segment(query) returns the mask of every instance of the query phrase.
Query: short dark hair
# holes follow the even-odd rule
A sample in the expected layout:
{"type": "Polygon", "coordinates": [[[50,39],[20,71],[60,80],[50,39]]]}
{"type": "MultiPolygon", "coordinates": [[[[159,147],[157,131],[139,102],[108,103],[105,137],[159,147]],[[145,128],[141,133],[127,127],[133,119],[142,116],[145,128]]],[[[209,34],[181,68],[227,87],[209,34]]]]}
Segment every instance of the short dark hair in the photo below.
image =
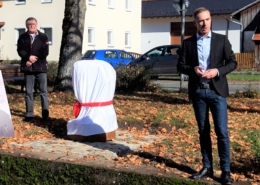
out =
{"type": "Polygon", "coordinates": [[[26,23],[27,26],[27,22],[33,20],[35,20],[37,24],[37,21],[36,18],[32,17],[28,17],[30,18],[27,18],[25,23],[26,23]]]}
{"type": "Polygon", "coordinates": [[[199,13],[206,11],[210,12],[207,8],[203,7],[200,7],[196,9],[193,14],[193,17],[196,18],[199,13]]]}

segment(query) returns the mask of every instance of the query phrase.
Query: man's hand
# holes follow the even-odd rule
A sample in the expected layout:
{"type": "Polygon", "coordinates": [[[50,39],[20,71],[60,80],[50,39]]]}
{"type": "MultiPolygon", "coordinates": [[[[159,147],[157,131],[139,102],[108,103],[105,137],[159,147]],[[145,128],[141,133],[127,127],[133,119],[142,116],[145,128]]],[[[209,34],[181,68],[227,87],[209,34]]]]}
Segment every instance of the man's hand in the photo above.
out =
{"type": "Polygon", "coordinates": [[[205,79],[211,79],[218,75],[218,70],[216,68],[212,69],[210,69],[204,72],[204,68],[201,66],[198,66],[194,67],[194,69],[197,75],[205,79]]]}
{"type": "Polygon", "coordinates": [[[205,69],[201,66],[197,66],[195,67],[194,68],[194,69],[197,75],[201,77],[202,77],[203,73],[204,74],[203,70],[205,69]]]}
{"type": "Polygon", "coordinates": [[[27,61],[26,64],[26,66],[31,66],[32,64],[32,62],[31,61],[27,61]]]}
{"type": "Polygon", "coordinates": [[[32,63],[36,62],[38,58],[37,56],[31,55],[29,59],[32,63]]]}
{"type": "Polygon", "coordinates": [[[207,79],[211,79],[218,75],[218,71],[215,67],[214,69],[210,69],[204,72],[202,76],[200,77],[207,79]]]}

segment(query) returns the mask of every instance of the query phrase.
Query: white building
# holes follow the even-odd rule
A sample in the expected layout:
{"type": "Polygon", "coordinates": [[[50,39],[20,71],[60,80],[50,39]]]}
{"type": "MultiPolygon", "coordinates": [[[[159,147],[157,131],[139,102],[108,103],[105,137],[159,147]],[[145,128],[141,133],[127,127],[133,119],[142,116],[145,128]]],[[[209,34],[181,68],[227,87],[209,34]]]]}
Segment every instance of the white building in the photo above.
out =
{"type": "MultiPolygon", "coordinates": [[[[142,31],[141,53],[144,53],[149,50],[155,47],[160,45],[177,44],[181,44],[181,36],[176,33],[176,37],[171,33],[175,32],[172,29],[172,23],[181,23],[181,18],[174,17],[173,18],[169,18],[147,19],[142,19],[142,31]]],[[[212,31],[225,35],[228,35],[229,40],[232,44],[232,48],[235,53],[240,52],[240,25],[231,21],[224,16],[212,16],[212,31]]],[[[186,24],[191,23],[189,24],[193,25],[193,17],[186,17],[186,24]]],[[[195,31],[196,33],[196,28],[194,27],[195,30],[185,30],[188,31],[195,31]]],[[[178,27],[179,31],[182,29],[178,27]]],[[[187,36],[194,35],[192,34],[187,36]]]]}
{"type": "MultiPolygon", "coordinates": [[[[94,49],[108,48],[123,49],[132,52],[141,52],[141,0],[86,0],[86,4],[87,8],[85,18],[85,24],[83,46],[83,54],[86,50],[96,48],[94,49]]],[[[62,24],[64,16],[65,0],[7,0],[9,1],[0,0],[0,60],[19,60],[20,58],[17,53],[17,46],[16,45],[19,34],[26,31],[25,20],[29,17],[35,17],[38,22],[38,29],[41,31],[46,33],[49,39],[49,56],[47,57],[48,61],[58,61],[59,59],[62,31],[62,24]]]]}
{"type": "MultiPolygon", "coordinates": [[[[141,49],[141,53],[144,53],[149,50],[155,47],[160,45],[175,44],[181,44],[181,15],[176,10],[173,6],[174,0],[142,0],[142,24],[141,49]]],[[[234,20],[231,16],[232,13],[249,4],[256,0],[219,0],[215,1],[209,0],[189,0],[189,5],[185,14],[185,38],[186,38],[196,33],[196,28],[193,23],[193,11],[199,7],[205,7],[210,10],[212,17],[212,31],[222,34],[227,36],[232,46],[233,51],[237,53],[241,52],[241,24],[238,20],[234,20]]]]}

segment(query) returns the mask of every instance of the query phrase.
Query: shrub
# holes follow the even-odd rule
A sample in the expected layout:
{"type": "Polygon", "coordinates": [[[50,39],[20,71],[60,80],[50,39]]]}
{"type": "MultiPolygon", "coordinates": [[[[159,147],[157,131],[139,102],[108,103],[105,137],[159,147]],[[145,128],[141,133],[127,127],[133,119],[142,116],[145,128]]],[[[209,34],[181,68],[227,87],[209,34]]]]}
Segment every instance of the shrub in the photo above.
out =
{"type": "Polygon", "coordinates": [[[251,84],[248,85],[248,86],[244,88],[246,90],[243,92],[237,90],[235,94],[235,97],[238,98],[256,98],[260,95],[257,95],[260,93],[256,90],[252,89],[251,84]]]}
{"type": "Polygon", "coordinates": [[[0,63],[3,64],[20,64],[21,62],[21,60],[15,59],[13,60],[4,60],[0,63]]]}
{"type": "Polygon", "coordinates": [[[140,65],[132,66],[128,66],[120,65],[115,69],[117,74],[116,87],[116,91],[145,91],[149,90],[150,86],[151,79],[150,78],[151,71],[151,67],[145,67],[140,65]]]}
{"type": "Polygon", "coordinates": [[[48,63],[47,81],[49,86],[55,85],[54,84],[58,71],[58,64],[60,64],[56,61],[51,61],[49,62],[48,63]]]}
{"type": "Polygon", "coordinates": [[[11,59],[10,64],[20,64],[21,62],[21,60],[18,60],[14,59],[16,60],[12,60],[11,59]]]}

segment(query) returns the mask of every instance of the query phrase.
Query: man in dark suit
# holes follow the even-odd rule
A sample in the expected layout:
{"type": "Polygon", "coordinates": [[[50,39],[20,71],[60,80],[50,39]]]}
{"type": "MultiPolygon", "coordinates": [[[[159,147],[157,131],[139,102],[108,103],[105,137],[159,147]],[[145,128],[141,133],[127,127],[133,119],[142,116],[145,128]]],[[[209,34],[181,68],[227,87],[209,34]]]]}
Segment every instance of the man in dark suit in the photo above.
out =
{"type": "Polygon", "coordinates": [[[232,184],[233,180],[230,175],[230,148],[227,124],[228,120],[227,109],[227,103],[226,98],[229,94],[228,85],[226,77],[227,74],[236,69],[237,63],[231,45],[226,36],[215,33],[211,31],[211,16],[209,10],[203,7],[194,10],[194,23],[197,29],[197,34],[183,41],[177,68],[180,73],[185,74],[189,76],[188,88],[189,98],[192,102],[198,126],[199,137],[202,157],[203,168],[197,173],[191,176],[192,179],[201,179],[205,177],[213,177],[212,154],[212,146],[210,134],[209,109],[211,112],[213,117],[215,132],[217,136],[218,149],[220,160],[220,166],[222,171],[221,178],[223,184],[232,184]]]}

